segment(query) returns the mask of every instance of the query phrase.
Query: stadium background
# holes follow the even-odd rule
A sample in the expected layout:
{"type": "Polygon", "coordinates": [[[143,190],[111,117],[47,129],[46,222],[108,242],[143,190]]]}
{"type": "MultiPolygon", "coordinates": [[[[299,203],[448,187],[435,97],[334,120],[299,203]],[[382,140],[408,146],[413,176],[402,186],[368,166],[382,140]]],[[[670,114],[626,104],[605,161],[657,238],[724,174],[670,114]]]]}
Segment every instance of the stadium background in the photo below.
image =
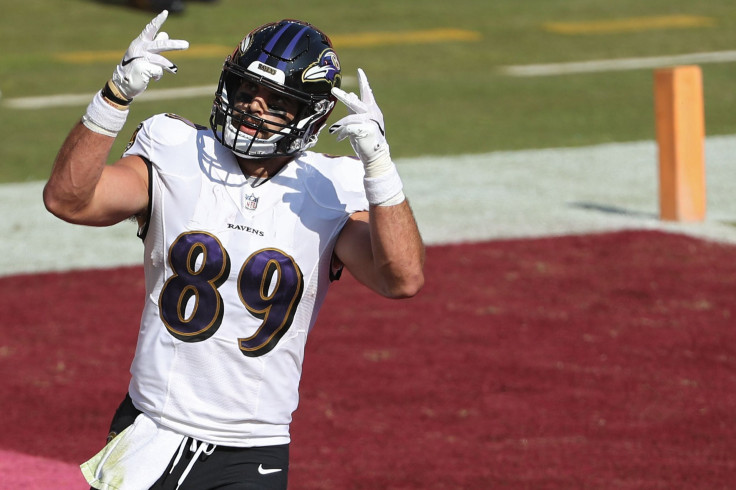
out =
{"type": "MultiPolygon", "coordinates": [[[[651,68],[535,77],[509,76],[508,66],[732,51],[736,45],[736,9],[731,2],[557,0],[503,1],[254,2],[223,0],[213,4],[188,1],[186,14],[169,19],[165,30],[192,43],[191,51],[173,56],[181,72],[152,86],[150,91],[214,85],[224,56],[250,27],[287,16],[311,21],[332,35],[347,76],[364,67],[387,119],[392,149],[417,204],[421,230],[429,238],[427,287],[421,296],[399,305],[372,297],[347,278],[334,289],[309,346],[300,408],[295,417],[292,488],[729,488],[734,480],[734,309],[734,204],[730,203],[735,128],[734,63],[703,63],[709,155],[709,222],[695,226],[658,223],[651,68]],[[546,214],[528,206],[542,195],[546,214]]],[[[0,128],[0,207],[7,231],[0,294],[3,339],[0,343],[0,488],[84,488],[75,466],[96,449],[125,384],[134,342],[142,281],[136,264],[114,264],[116,252],[78,264],[67,259],[108,245],[109,236],[95,230],[82,245],[60,235],[89,232],[66,225],[47,225],[38,193],[58,146],[87,103],[24,109],[40,96],[93,93],[106,80],[130,40],[152,16],[113,1],[2,1],[0,23],[0,128]]],[[[136,101],[123,134],[149,114],[167,110],[204,123],[212,96],[136,101]]],[[[348,151],[324,135],[318,148],[332,153],[348,151]]],[[[127,229],[126,247],[135,245],[127,229]]]]}

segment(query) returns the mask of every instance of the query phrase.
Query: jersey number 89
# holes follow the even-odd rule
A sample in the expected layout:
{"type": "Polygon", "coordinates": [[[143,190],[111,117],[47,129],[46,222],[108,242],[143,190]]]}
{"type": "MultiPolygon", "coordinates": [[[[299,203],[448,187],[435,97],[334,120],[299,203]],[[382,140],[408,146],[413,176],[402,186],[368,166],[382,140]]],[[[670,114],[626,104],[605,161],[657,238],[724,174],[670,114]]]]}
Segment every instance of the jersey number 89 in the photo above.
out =
{"type": "MultiPolygon", "coordinates": [[[[173,273],[163,286],[159,300],[160,317],[168,330],[175,338],[187,342],[197,342],[206,340],[218,330],[223,319],[224,307],[219,288],[230,275],[230,258],[222,243],[213,235],[200,231],[182,233],[170,247],[168,260],[173,273]]],[[[238,275],[237,286],[239,298],[249,313],[262,321],[259,327],[251,337],[237,339],[239,347],[244,355],[251,357],[261,356],[272,350],[291,325],[303,291],[303,279],[301,271],[292,257],[277,249],[265,248],[255,252],[245,261],[238,275]]]]}

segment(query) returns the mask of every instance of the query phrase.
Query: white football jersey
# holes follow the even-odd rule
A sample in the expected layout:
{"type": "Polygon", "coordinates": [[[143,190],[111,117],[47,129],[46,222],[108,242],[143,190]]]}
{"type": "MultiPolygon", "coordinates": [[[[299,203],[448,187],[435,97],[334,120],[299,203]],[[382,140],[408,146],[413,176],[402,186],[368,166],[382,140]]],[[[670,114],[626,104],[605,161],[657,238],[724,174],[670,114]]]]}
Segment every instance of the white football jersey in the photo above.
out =
{"type": "Polygon", "coordinates": [[[330,282],[331,259],[336,238],[351,213],[369,208],[362,185],[363,169],[358,159],[305,152],[283,167],[278,174],[254,188],[248,183],[231,151],[218,144],[210,129],[195,125],[173,115],[157,115],[143,122],[124,153],[138,155],[150,162],[150,215],[141,233],[145,248],[146,295],[129,390],[135,406],[163,425],[195,439],[219,445],[247,447],[288,443],[292,413],[298,405],[298,388],[307,336],[314,323],[330,282]]]}

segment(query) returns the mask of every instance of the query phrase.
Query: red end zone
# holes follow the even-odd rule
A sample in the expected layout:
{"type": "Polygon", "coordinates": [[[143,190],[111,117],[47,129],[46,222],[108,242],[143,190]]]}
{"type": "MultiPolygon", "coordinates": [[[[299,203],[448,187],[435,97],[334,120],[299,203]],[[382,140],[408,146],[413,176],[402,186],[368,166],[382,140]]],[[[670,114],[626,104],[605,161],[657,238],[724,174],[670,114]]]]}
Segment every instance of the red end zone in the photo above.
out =
{"type": "MultiPolygon", "coordinates": [[[[727,488],[736,476],[734,413],[736,409],[736,247],[658,232],[623,232],[608,234],[429,247],[427,257],[427,285],[418,297],[398,303],[378,298],[346,277],[334,286],[308,344],[300,406],[293,424],[291,487],[300,489],[451,488],[727,488]]],[[[142,269],[134,267],[60,274],[23,275],[0,278],[0,314],[3,336],[0,346],[0,450],[78,465],[101,447],[112,412],[126,390],[129,365],[135,344],[143,290],[142,269]]],[[[43,476],[29,470],[25,488],[50,488],[43,476]]]]}

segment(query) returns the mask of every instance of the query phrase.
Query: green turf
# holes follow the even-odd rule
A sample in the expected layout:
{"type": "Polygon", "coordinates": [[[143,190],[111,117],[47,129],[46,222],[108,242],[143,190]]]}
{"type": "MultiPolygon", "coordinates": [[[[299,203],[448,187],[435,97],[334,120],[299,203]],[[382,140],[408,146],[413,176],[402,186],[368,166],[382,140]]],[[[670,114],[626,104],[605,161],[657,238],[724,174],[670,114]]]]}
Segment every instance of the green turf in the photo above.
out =
{"type": "MultiPolygon", "coordinates": [[[[252,2],[241,0],[222,0],[213,4],[188,1],[186,14],[171,17],[164,26],[172,37],[188,39],[193,46],[208,45],[234,46],[253,26],[287,17],[309,20],[338,40],[352,34],[453,28],[478,33],[480,40],[381,46],[337,46],[345,74],[353,76],[357,67],[364,67],[385,115],[393,156],[444,155],[652,139],[654,135],[652,69],[518,79],[500,73],[501,66],[736,50],[736,4],[731,0],[688,1],[684,0],[473,0],[373,0],[369,2],[297,1],[252,2]],[[667,15],[703,16],[714,20],[711,26],[578,35],[557,34],[544,29],[547,22],[594,21],[667,15]]],[[[0,128],[4,139],[0,148],[0,182],[46,179],[55,154],[69,128],[83,114],[84,106],[23,111],[5,106],[3,102],[16,97],[94,92],[109,78],[116,61],[102,61],[85,64],[60,61],[54,56],[68,52],[102,50],[122,52],[153,15],[126,7],[124,1],[58,0],[0,1],[0,128]]],[[[733,63],[703,64],[707,131],[708,135],[736,133],[736,67],[733,63]]],[[[136,103],[113,153],[118,154],[138,121],[156,112],[173,112],[206,124],[211,104],[210,96],[191,99],[136,103]]],[[[223,55],[174,58],[181,72],[156,83],[152,89],[216,84],[223,55]]],[[[325,132],[317,149],[334,153],[351,151],[346,143],[337,143],[325,132]]],[[[343,113],[337,109],[332,120],[343,113]]]]}

